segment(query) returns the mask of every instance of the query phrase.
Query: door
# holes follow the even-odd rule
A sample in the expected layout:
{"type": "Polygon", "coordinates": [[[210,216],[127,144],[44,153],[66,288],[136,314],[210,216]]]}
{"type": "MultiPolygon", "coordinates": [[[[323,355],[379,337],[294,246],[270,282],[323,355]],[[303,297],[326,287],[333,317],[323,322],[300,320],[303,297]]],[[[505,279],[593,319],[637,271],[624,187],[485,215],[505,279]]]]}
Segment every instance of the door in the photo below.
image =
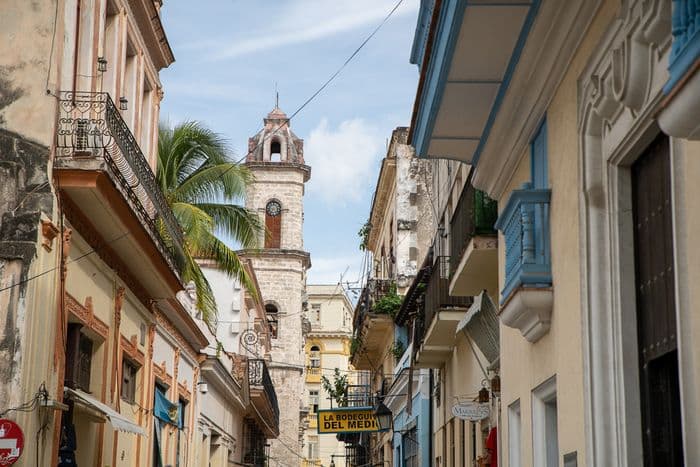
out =
{"type": "Polygon", "coordinates": [[[633,205],[638,348],[640,361],[640,386],[644,463],[646,467],[683,467],[682,434],[681,424],[676,322],[675,311],[674,251],[672,225],[670,142],[666,135],[660,135],[632,166],[633,205]]]}

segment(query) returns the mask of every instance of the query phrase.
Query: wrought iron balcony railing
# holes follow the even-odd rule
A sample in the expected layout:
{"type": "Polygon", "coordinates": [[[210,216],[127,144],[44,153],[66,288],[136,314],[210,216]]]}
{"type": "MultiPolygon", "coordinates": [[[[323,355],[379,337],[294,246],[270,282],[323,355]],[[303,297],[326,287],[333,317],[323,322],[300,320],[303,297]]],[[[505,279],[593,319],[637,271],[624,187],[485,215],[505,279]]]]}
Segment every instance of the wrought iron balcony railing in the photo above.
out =
{"type": "Polygon", "coordinates": [[[673,40],[669,63],[669,79],[663,90],[668,93],[682,80],[685,75],[700,59],[700,0],[673,0],[672,29],[673,40]]]}
{"type": "Polygon", "coordinates": [[[506,257],[504,286],[501,292],[501,301],[505,303],[515,289],[523,285],[531,287],[550,287],[552,283],[550,257],[549,210],[551,193],[550,189],[534,189],[530,183],[525,183],[521,189],[513,190],[507,204],[497,221],[496,227],[503,232],[505,239],[506,257]]]}
{"type": "Polygon", "coordinates": [[[458,266],[462,255],[473,237],[477,235],[497,235],[494,226],[498,216],[496,201],[489,198],[484,192],[477,190],[468,181],[463,190],[450,223],[450,261],[453,274],[458,266]]]}
{"type": "Polygon", "coordinates": [[[182,252],[184,241],[180,227],[169,206],[144,155],[129,128],[108,93],[76,92],[64,91],[59,94],[59,116],[57,132],[57,157],[63,166],[71,166],[69,160],[78,161],[103,160],[112,180],[135,212],[164,257],[174,271],[181,272],[174,252],[182,252]]]}
{"type": "Polygon", "coordinates": [[[472,297],[462,297],[449,295],[449,280],[450,258],[446,256],[436,256],[434,259],[430,277],[425,288],[424,305],[424,318],[425,328],[427,329],[437,313],[441,310],[457,308],[467,308],[471,305],[473,301],[472,297]]]}
{"type": "Polygon", "coordinates": [[[375,303],[390,292],[393,282],[392,280],[376,279],[369,279],[367,284],[363,289],[357,304],[354,322],[354,328],[355,330],[359,329],[365,316],[373,311],[375,303]]]}
{"type": "Polygon", "coordinates": [[[248,370],[249,386],[261,386],[271,404],[274,417],[274,426],[278,426],[279,422],[279,407],[275,389],[266,364],[265,360],[259,359],[250,359],[248,362],[248,370]]]}

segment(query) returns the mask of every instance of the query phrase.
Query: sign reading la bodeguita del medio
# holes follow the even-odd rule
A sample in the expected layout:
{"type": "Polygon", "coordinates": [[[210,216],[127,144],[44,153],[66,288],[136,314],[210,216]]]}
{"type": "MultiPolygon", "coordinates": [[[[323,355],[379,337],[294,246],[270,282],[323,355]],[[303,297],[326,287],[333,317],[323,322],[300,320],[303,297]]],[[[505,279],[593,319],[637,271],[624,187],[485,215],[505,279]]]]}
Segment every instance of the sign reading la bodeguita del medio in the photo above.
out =
{"type": "Polygon", "coordinates": [[[370,407],[362,407],[358,408],[343,408],[323,410],[319,410],[317,414],[318,420],[318,434],[329,433],[377,432],[381,431],[374,414],[374,408],[370,407]]]}

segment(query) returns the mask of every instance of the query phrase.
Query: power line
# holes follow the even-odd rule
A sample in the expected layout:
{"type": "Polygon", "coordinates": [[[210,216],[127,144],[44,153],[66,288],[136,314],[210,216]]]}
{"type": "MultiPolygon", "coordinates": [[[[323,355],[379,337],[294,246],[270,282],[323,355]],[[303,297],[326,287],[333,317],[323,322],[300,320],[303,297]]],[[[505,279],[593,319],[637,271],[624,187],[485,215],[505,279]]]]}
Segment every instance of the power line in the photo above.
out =
{"type": "MultiPolygon", "coordinates": [[[[284,127],[288,125],[290,121],[318,96],[347,66],[388,21],[403,2],[403,0],[399,0],[380,23],[362,42],[348,57],[343,63],[327,80],[288,117],[286,122],[281,125],[266,137],[268,138],[274,136],[284,127]]],[[[247,156],[246,154],[235,163],[240,164],[247,156]]],[[[263,130],[264,126],[254,133],[256,134],[263,130]]],[[[229,168],[227,171],[233,169],[229,168]]],[[[225,171],[222,176],[226,173],[225,171]]]]}
{"type": "MultiPolygon", "coordinates": [[[[0,288],[0,292],[2,292],[15,287],[29,282],[56,270],[60,268],[60,265],[48,269],[37,274],[26,278],[2,288],[0,288]]],[[[104,248],[113,243],[129,235],[129,232],[125,232],[117,237],[105,243],[98,248],[92,249],[80,256],[70,261],[66,261],[66,265],[74,263],[96,252],[100,249],[104,248]]]]}

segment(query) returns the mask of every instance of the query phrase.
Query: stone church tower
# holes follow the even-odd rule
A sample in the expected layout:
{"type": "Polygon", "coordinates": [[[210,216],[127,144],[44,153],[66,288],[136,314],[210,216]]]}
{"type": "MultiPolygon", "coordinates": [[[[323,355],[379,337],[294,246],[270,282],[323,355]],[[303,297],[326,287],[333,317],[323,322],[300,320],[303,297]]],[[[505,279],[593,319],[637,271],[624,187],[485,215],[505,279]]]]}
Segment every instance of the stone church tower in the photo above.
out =
{"type": "Polygon", "coordinates": [[[304,184],[310,179],[310,167],[303,163],[303,141],[291,131],[288,117],[276,106],[264,120],[264,128],[249,140],[246,164],[256,178],[248,189],[246,205],[264,218],[268,233],[260,242],[264,247],[259,254],[250,255],[262,294],[272,335],[272,346],[270,372],[276,390],[280,411],[280,437],[271,443],[270,456],[281,466],[300,466],[301,459],[290,450],[302,455],[300,436],[304,360],[303,311],[306,293],[306,272],[310,265],[310,258],[303,245],[303,206],[304,184]]]}

